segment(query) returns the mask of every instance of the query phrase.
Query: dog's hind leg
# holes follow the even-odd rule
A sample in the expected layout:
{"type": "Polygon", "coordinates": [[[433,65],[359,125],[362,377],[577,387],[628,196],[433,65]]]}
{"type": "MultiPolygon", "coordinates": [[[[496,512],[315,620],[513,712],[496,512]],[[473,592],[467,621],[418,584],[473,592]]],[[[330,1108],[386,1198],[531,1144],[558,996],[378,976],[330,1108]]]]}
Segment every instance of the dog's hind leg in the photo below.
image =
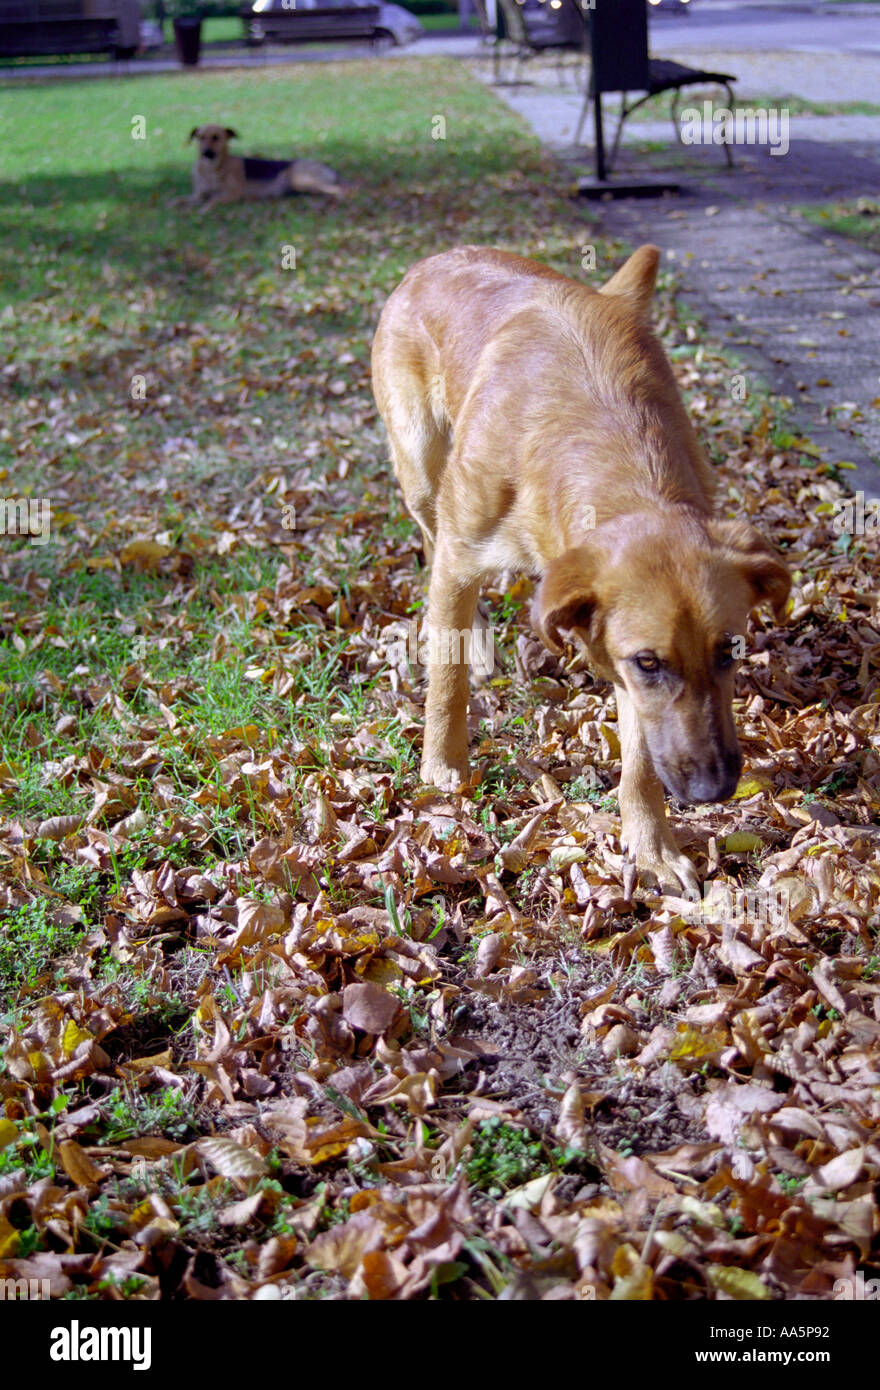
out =
{"type": "Polygon", "coordinates": [[[437,528],[436,501],[441,478],[447,463],[451,441],[451,433],[440,386],[432,370],[433,343],[413,324],[389,326],[383,318],[376,335],[372,357],[373,390],[388,434],[392,462],[407,508],[419,525],[422,534],[426,561],[432,564],[437,528]]]}
{"type": "Polygon", "coordinates": [[[289,188],[295,192],[311,192],[320,193],[336,198],[344,197],[345,190],[338,175],[332,168],[317,161],[297,159],[293,162],[288,171],[289,188]]]}
{"type": "Polygon", "coordinates": [[[430,566],[433,562],[437,527],[436,506],[436,481],[445,464],[449,446],[447,437],[439,432],[432,420],[418,418],[416,411],[394,410],[387,426],[392,462],[403,492],[407,508],[420,527],[426,563],[430,566]]]}
{"type": "Polygon", "coordinates": [[[468,572],[466,556],[442,533],[437,539],[429,589],[428,626],[429,681],[426,702],[424,740],[421,773],[422,781],[452,791],[468,779],[468,739],[467,716],[469,690],[468,669],[480,579],[468,572]]]}

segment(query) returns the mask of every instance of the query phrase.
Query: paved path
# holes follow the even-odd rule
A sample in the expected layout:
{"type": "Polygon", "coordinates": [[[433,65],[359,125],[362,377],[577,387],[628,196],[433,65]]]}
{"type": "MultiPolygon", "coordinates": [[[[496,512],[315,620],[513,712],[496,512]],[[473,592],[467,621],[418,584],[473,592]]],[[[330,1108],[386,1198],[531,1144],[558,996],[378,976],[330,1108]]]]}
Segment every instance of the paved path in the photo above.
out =
{"type": "MultiPolygon", "coordinates": [[[[797,49],[775,49],[768,45],[759,51],[740,48],[738,44],[726,49],[689,47],[682,42],[681,36],[668,34],[662,44],[655,41],[652,51],[654,56],[675,59],[688,65],[727,72],[737,76],[737,96],[771,95],[775,97],[798,96],[814,102],[835,102],[868,101],[880,106],[880,40],[877,54],[832,52],[797,49]]],[[[878,5],[878,30],[880,30],[880,5],[878,5]]]]}
{"type": "MultiPolygon", "coordinates": [[[[792,207],[867,194],[880,200],[880,117],[791,117],[789,154],[777,158],[758,146],[739,149],[737,170],[727,173],[718,148],[677,149],[668,123],[631,123],[621,153],[621,172],[637,172],[642,142],[658,141],[652,172],[673,170],[683,181],[684,195],[676,200],[607,203],[595,211],[602,230],[634,243],[652,239],[679,270],[684,295],[737,356],[745,358],[772,387],[797,401],[796,424],[827,450],[827,457],[858,464],[849,481],[872,496],[880,495],[880,354],[880,257],[795,219],[792,207]]],[[[801,96],[816,101],[880,101],[878,6],[833,6],[843,23],[825,24],[829,7],[818,0],[801,5],[779,0],[755,0],[752,10],[777,8],[780,20],[768,29],[763,16],[757,47],[735,11],[744,1],[704,0],[713,15],[727,14],[737,47],[718,50],[718,24],[652,21],[653,54],[736,73],[738,98],[801,96]],[[807,31],[791,22],[795,12],[816,15],[818,28],[807,31]],[[788,48],[766,49],[769,34],[788,40],[788,48]],[[822,34],[832,33],[838,51],[830,52],[822,34]],[[812,36],[792,48],[794,32],[812,36]]],[[[590,172],[591,151],[571,147],[582,97],[571,85],[560,88],[550,70],[531,64],[536,85],[496,90],[576,172],[590,172]]],[[[373,56],[371,49],[208,53],[203,67],[230,67],[373,56]]],[[[388,57],[451,55],[470,60],[486,53],[476,36],[434,35],[388,57]]],[[[157,58],[128,64],[97,63],[37,70],[52,78],[177,69],[176,62],[157,58]]],[[[474,70],[488,81],[489,63],[474,63],[474,70]]],[[[25,76],[24,70],[5,69],[0,77],[25,76]]]]}
{"type": "MultiPolygon", "coordinates": [[[[831,235],[798,217],[797,207],[866,195],[880,199],[880,117],[847,116],[790,118],[788,154],[774,157],[766,147],[748,146],[736,150],[737,168],[727,172],[720,148],[677,147],[670,122],[630,123],[619,158],[620,174],[669,174],[682,180],[682,197],[593,203],[598,230],[636,244],[649,240],[659,245],[679,275],[683,294],[719,338],[731,346],[731,374],[738,357],[774,389],[795,401],[795,428],[809,434],[829,460],[855,463],[847,478],[854,490],[880,495],[880,256],[847,239],[831,235]],[[644,141],[659,142],[658,153],[641,153],[644,141]]],[[[573,149],[572,141],[583,98],[571,85],[561,88],[549,69],[536,73],[537,85],[495,88],[503,100],[520,113],[575,174],[592,172],[592,148],[573,149]]],[[[743,74],[745,91],[773,93],[771,58],[778,73],[789,75],[782,54],[751,65],[725,58],[725,70],[743,74]]],[[[868,99],[860,76],[850,71],[846,100],[868,99]]],[[[843,81],[828,65],[828,85],[843,81]]],[[[841,100],[837,85],[827,99],[841,100]]],[[[583,139],[593,140],[590,120],[583,139]]],[[[803,71],[790,82],[801,83],[803,71]]]]}

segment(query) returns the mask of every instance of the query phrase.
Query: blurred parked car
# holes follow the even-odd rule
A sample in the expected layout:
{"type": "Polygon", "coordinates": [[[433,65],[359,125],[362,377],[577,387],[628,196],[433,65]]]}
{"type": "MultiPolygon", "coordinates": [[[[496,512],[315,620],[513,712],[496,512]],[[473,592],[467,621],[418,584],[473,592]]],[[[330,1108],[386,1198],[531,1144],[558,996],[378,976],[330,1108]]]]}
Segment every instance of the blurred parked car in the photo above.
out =
{"type": "Polygon", "coordinates": [[[281,0],[256,0],[249,12],[244,12],[251,43],[310,41],[314,38],[323,40],[365,38],[379,45],[383,43],[404,46],[426,33],[418,19],[400,5],[373,0],[296,0],[295,9],[281,0]]]}

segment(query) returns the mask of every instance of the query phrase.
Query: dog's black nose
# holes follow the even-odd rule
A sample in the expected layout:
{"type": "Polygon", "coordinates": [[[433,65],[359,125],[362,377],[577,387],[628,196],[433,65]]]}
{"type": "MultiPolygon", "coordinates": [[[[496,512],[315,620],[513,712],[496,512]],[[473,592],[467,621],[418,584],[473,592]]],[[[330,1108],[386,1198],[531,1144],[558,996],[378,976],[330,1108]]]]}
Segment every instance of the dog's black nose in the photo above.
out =
{"type": "Polygon", "coordinates": [[[208,148],[202,151],[204,157],[212,160],[215,156],[215,152],[212,148],[208,148]]]}
{"type": "Polygon", "coordinates": [[[669,767],[657,766],[657,770],[667,790],[685,804],[694,804],[727,801],[734,793],[740,777],[742,762],[741,752],[738,748],[715,755],[709,762],[701,766],[669,767]]]}
{"type": "Polygon", "coordinates": [[[711,766],[697,770],[687,780],[688,799],[693,803],[720,802],[728,800],[733,794],[739,782],[742,765],[741,752],[737,749],[726,752],[711,766]]]}

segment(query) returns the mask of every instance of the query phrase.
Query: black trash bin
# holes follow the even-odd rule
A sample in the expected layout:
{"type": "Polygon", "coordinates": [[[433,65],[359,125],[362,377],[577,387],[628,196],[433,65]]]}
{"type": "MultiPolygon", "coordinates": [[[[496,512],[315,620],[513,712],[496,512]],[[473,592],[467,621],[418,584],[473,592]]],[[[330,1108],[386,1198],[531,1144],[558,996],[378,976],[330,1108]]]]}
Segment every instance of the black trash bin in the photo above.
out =
{"type": "Polygon", "coordinates": [[[187,16],[174,19],[173,23],[175,42],[179,60],[183,66],[195,66],[199,63],[201,35],[201,18],[197,16],[187,16]]]}

